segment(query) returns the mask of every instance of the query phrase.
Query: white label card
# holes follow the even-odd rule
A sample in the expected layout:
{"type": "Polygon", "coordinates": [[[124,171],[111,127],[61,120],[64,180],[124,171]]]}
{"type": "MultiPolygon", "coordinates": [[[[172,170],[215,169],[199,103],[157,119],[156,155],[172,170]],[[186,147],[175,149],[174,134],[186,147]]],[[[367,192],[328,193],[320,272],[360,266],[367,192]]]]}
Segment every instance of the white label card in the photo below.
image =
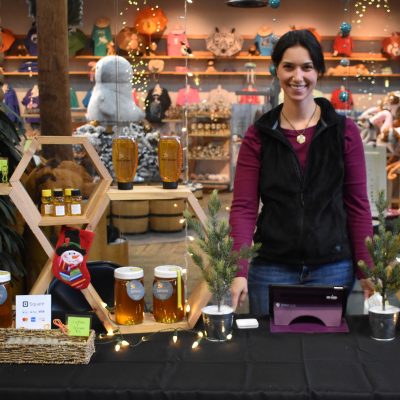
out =
{"type": "Polygon", "coordinates": [[[27,329],[51,329],[51,295],[17,295],[15,300],[16,310],[15,326],[18,328],[23,327],[27,329]]]}

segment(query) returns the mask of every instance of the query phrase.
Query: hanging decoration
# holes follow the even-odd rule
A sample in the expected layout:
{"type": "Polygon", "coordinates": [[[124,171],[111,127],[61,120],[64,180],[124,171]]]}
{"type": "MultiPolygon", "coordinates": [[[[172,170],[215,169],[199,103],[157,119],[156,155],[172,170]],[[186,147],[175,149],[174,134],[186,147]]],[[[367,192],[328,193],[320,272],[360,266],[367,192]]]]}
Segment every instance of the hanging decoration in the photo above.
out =
{"type": "Polygon", "coordinates": [[[138,32],[144,34],[151,35],[157,32],[164,30],[168,21],[168,20],[160,8],[151,7],[147,6],[143,11],[137,13],[134,24],[134,26],[138,32]]]}
{"type": "Polygon", "coordinates": [[[349,93],[345,91],[342,91],[339,95],[339,97],[340,101],[344,103],[348,101],[349,99],[349,93]]]}
{"type": "MultiPolygon", "coordinates": [[[[389,13],[391,12],[389,5],[388,0],[382,0],[381,4],[381,0],[378,0],[374,5],[374,1],[369,0],[371,1],[366,2],[366,1],[357,0],[355,4],[355,6],[357,9],[356,13],[358,18],[356,22],[359,24],[361,23],[361,19],[364,15],[367,10],[368,5],[372,6],[376,5],[374,6],[379,9],[383,3],[384,3],[382,7],[384,9],[389,13]]],[[[348,2],[350,0],[343,0],[344,2],[348,2]]],[[[357,26],[360,27],[360,25],[357,26]]]]}
{"type": "Polygon", "coordinates": [[[278,8],[280,5],[280,0],[269,0],[269,6],[274,9],[278,8]]]}
{"type": "Polygon", "coordinates": [[[344,58],[340,61],[340,65],[344,67],[346,67],[350,65],[350,61],[346,58],[344,58]]]}
{"type": "Polygon", "coordinates": [[[340,28],[341,32],[344,34],[348,35],[350,33],[351,29],[351,25],[349,23],[345,22],[343,22],[340,28]]]}

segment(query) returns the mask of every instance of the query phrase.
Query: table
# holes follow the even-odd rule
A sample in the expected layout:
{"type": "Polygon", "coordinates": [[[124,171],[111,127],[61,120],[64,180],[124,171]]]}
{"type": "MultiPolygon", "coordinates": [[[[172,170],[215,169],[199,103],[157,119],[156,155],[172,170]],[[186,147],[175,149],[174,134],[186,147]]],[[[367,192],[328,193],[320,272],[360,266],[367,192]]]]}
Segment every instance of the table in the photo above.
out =
{"type": "MultiPolygon", "coordinates": [[[[396,340],[389,342],[378,342],[369,337],[368,316],[346,316],[351,333],[343,334],[274,334],[269,332],[269,316],[258,317],[260,325],[259,329],[240,330],[235,327],[232,341],[220,344],[202,340],[196,350],[191,347],[196,338],[193,333],[179,332],[177,344],[172,343],[173,332],[159,333],[137,347],[123,348],[117,353],[113,344],[98,345],[89,365],[10,365],[0,364],[0,399],[11,400],[42,399],[73,400],[162,399],[206,400],[215,399],[324,399],[328,400],[381,399],[400,399],[400,333],[396,331],[396,340]]],[[[124,335],[131,344],[138,342],[142,335],[124,335]]],[[[241,318],[254,317],[242,314],[241,318]]],[[[108,339],[98,339],[97,344],[108,339]]]]}

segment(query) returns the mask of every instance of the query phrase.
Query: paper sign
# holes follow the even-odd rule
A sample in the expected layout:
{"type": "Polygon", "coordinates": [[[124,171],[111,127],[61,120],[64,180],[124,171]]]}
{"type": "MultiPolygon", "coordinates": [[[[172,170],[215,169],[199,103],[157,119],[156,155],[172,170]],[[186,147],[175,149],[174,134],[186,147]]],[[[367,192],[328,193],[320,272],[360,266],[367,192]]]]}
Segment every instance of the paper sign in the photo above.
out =
{"type": "Polygon", "coordinates": [[[17,295],[15,300],[16,308],[16,317],[15,322],[16,328],[24,327],[26,329],[51,329],[51,295],[17,295]]]}
{"type": "Polygon", "coordinates": [[[67,315],[67,324],[68,328],[70,331],[69,336],[89,336],[90,332],[91,322],[91,318],[90,316],[86,317],[80,316],[73,316],[69,315],[68,317],[67,315]]]}

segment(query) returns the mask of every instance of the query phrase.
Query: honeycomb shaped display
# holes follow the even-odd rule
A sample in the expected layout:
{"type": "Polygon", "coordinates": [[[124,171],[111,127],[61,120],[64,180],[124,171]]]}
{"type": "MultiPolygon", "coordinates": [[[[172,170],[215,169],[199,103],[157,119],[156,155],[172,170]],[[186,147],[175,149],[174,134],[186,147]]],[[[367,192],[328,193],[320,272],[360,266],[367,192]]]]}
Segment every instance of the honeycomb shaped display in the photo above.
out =
{"type": "Polygon", "coordinates": [[[108,188],[112,182],[112,178],[98,156],[92,145],[86,137],[80,137],[40,136],[33,140],[11,178],[10,182],[15,192],[24,203],[25,213],[28,212],[28,216],[24,215],[26,221],[29,225],[34,224],[40,226],[62,225],[69,224],[88,224],[91,220],[97,210],[99,203],[105,195],[108,188]],[[100,180],[91,194],[87,203],[85,203],[84,211],[84,215],[80,216],[70,216],[60,217],[42,216],[34,204],[21,182],[20,179],[31,159],[39,147],[39,146],[48,144],[67,145],[78,144],[82,145],[85,153],[92,163],[96,171],[100,175],[100,180]]]}

